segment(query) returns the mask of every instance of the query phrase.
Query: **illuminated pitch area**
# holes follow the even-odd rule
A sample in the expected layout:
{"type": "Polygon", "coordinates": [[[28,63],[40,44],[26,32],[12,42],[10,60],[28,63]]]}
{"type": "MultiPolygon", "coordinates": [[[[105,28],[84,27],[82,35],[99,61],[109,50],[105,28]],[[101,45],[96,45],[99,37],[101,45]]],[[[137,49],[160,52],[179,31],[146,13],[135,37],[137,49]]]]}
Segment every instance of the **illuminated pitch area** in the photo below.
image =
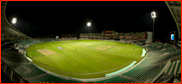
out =
{"type": "Polygon", "coordinates": [[[33,60],[32,62],[41,67],[49,71],[62,75],[70,77],[81,78],[95,78],[104,77],[105,75],[106,74],[114,72],[119,70],[129,65],[134,61],[137,61],[137,63],[145,57],[141,57],[143,48],[139,46],[131,44],[129,44],[118,42],[111,41],[91,40],[71,40],[69,41],[63,41],[49,42],[38,44],[33,45],[28,48],[27,51],[28,57],[29,57],[33,60]],[[59,47],[63,48],[61,49],[57,48],[59,47]]]}

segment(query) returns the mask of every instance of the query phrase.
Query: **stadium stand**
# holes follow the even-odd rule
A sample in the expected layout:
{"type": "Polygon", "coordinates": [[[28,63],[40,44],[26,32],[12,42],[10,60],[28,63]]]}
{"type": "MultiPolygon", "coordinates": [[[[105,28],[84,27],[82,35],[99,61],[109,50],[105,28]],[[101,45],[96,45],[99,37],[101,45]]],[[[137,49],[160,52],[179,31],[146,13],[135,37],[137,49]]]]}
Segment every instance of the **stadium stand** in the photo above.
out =
{"type": "MultiPolygon", "coordinates": [[[[145,45],[145,40],[140,40],[139,42],[138,38],[143,38],[146,34],[142,33],[137,36],[135,35],[137,34],[127,34],[122,33],[118,34],[117,32],[113,33],[113,35],[112,36],[118,35],[120,37],[120,41],[118,42],[131,43],[142,46],[147,49],[147,54],[144,60],[139,64],[134,67],[130,70],[128,70],[124,72],[122,72],[115,76],[110,78],[104,77],[104,78],[100,80],[82,79],[76,79],[68,77],[58,76],[54,74],[46,72],[47,71],[42,70],[36,66],[23,55],[25,54],[14,51],[11,50],[12,47],[4,48],[4,45],[5,46],[12,43],[16,45],[18,45],[18,49],[20,49],[20,47],[26,48],[31,45],[38,43],[39,43],[62,40],[73,40],[77,38],[74,38],[70,39],[69,37],[65,37],[61,39],[45,38],[47,39],[33,39],[26,35],[20,32],[11,26],[7,21],[5,15],[6,2],[1,2],[2,11],[2,25],[1,29],[2,33],[1,46],[1,65],[2,73],[5,73],[10,80],[15,83],[80,83],[84,82],[89,83],[166,83],[181,82],[181,49],[176,49],[172,47],[172,46],[168,44],[158,43],[154,43],[147,45],[145,45]],[[12,34],[16,37],[10,36],[8,36],[8,34],[12,34]],[[25,39],[25,38],[29,38],[30,39],[25,39]],[[10,31],[12,32],[7,32],[10,31]]],[[[80,34],[80,36],[84,37],[81,39],[86,39],[91,38],[101,40],[102,39],[113,41],[114,36],[112,39],[108,39],[111,38],[108,34],[108,36],[101,37],[102,33],[98,33],[96,34],[92,34],[96,36],[91,37],[90,35],[84,34],[80,34]]]]}
{"type": "Polygon", "coordinates": [[[50,83],[54,82],[56,83],[63,82],[67,83],[68,81],[68,83],[77,82],[77,81],[66,80],[55,76],[53,76],[37,68],[33,65],[32,65],[30,61],[23,56],[23,54],[16,52],[6,49],[2,49],[2,62],[3,60],[2,66],[2,70],[8,74],[6,74],[12,81],[16,82],[21,80],[18,80],[19,77],[18,77],[11,72],[13,72],[18,74],[19,75],[25,80],[29,82],[41,83],[45,82],[45,81],[50,83]],[[44,81],[43,79],[47,79],[46,78],[48,79],[44,81]],[[9,69],[11,68],[12,70],[9,69]],[[40,78],[41,80],[38,79],[40,78]],[[58,81],[53,81],[56,80],[58,81]]]}
{"type": "Polygon", "coordinates": [[[110,79],[101,81],[96,81],[93,83],[136,83],[134,82],[136,81],[132,80],[119,76],[117,76],[110,79]]]}
{"type": "MultiPolygon", "coordinates": [[[[144,47],[149,50],[146,57],[145,58],[141,63],[132,69],[127,72],[121,73],[117,76],[107,79],[103,80],[91,81],[89,82],[96,83],[141,83],[154,81],[155,83],[154,79],[159,76],[161,72],[164,68],[169,60],[173,61],[168,68],[166,72],[162,75],[160,76],[163,78],[158,78],[157,82],[170,82],[168,81],[175,77],[179,73],[180,73],[181,66],[180,68],[181,62],[179,59],[181,58],[181,49],[175,49],[169,45],[164,44],[160,43],[154,43],[149,45],[145,45],[144,47]],[[152,49],[158,49],[158,46],[162,46],[161,47],[158,51],[152,49]],[[158,59],[155,58],[157,57],[158,59]]],[[[81,79],[78,81],[73,80],[69,80],[69,78],[65,79],[46,72],[38,68],[34,65],[32,65],[30,61],[21,53],[9,50],[10,49],[2,49],[2,61],[1,66],[2,64],[2,70],[7,73],[8,78],[9,78],[14,82],[21,82],[40,83],[66,83],[87,82],[87,80],[82,81],[81,79]]],[[[11,43],[9,42],[19,43],[23,43],[20,45],[26,45],[25,43],[32,45],[38,43],[51,41],[55,41],[53,40],[41,39],[43,40],[31,40],[11,41],[5,41],[4,44],[11,43]]]]}

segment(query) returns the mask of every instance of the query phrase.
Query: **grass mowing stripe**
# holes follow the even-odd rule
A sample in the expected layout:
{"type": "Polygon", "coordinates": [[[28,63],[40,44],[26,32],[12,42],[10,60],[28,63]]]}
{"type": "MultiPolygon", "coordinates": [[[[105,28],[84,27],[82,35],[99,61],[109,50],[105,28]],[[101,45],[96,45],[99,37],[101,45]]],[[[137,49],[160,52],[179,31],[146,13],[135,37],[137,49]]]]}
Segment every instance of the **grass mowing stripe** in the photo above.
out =
{"type": "MultiPolygon", "coordinates": [[[[70,62],[66,62],[68,61],[71,61],[71,59],[66,59],[69,57],[65,58],[66,57],[62,58],[59,58],[59,56],[54,56],[54,58],[52,58],[54,62],[57,66],[60,66],[58,67],[60,71],[67,72],[71,72],[73,70],[70,70],[75,68],[71,66],[75,65],[70,62]],[[65,66],[66,65],[68,66],[65,66]]],[[[65,54],[64,56],[66,56],[65,54]]]]}
{"type": "MultiPolygon", "coordinates": [[[[52,57],[52,56],[49,57],[53,63],[51,64],[55,64],[53,65],[57,68],[55,69],[58,69],[58,67],[54,61],[52,57]]],[[[45,42],[43,45],[46,50],[47,45],[46,47],[45,44],[45,42]]]]}
{"type": "Polygon", "coordinates": [[[130,55],[134,56],[136,53],[137,52],[140,50],[135,50],[133,54],[133,52],[132,49],[129,54],[126,55],[130,55]]]}
{"type": "MultiPolygon", "coordinates": [[[[81,59],[83,58],[75,57],[73,58],[77,58],[81,59]]],[[[86,60],[88,61],[90,60],[84,59],[82,60],[86,60]]],[[[71,55],[75,55],[71,52],[69,52],[73,54],[71,55]]],[[[68,55],[68,56],[73,57],[73,56],[68,55]]],[[[80,60],[76,62],[82,61],[80,60]]],[[[97,63],[96,65],[98,65],[97,63]]],[[[75,52],[75,51],[74,50],[74,52],[75,52]]],[[[92,64],[93,64],[93,63],[92,62],[92,64]]],[[[100,65],[100,67],[101,67],[101,66],[100,65]]]]}
{"type": "Polygon", "coordinates": [[[35,45],[35,49],[39,49],[39,45],[35,45]]]}
{"type": "MultiPolygon", "coordinates": [[[[128,66],[125,64],[128,63],[134,59],[138,62],[143,58],[137,55],[140,55],[141,53],[141,49],[137,46],[129,44],[125,44],[118,42],[103,41],[87,40],[72,40],[70,41],[58,41],[42,43],[40,44],[35,44],[36,46],[32,47],[31,49],[36,51],[36,49],[38,49],[37,45],[40,47],[38,48],[41,49],[47,49],[57,53],[53,54],[52,54],[40,57],[41,56],[34,57],[34,59],[54,69],[52,72],[58,73],[66,76],[82,78],[86,78],[103,77],[104,75],[105,74],[116,71],[123,68],[122,67],[128,66]],[[104,45],[101,47],[105,48],[108,46],[118,46],[113,49],[114,53],[110,51],[102,50],[95,49],[96,45],[95,47],[96,44],[91,44],[89,43],[94,43],[92,42],[97,43],[97,41],[100,46],[100,44],[104,45]],[[78,73],[85,74],[92,73],[96,73],[98,74],[82,75],[70,74],[59,72],[58,70],[71,73],[78,73]],[[57,48],[58,46],[63,48],[63,50],[61,50],[57,48]],[[133,47],[135,47],[135,51],[133,52],[130,51],[133,50],[133,47]],[[81,46],[78,44],[85,44],[85,46],[81,46]],[[89,44],[90,45],[88,47],[87,44],[89,44]],[[107,71],[108,72],[103,72],[103,71],[107,71]],[[77,51],[74,50],[77,49],[77,51]],[[74,45],[73,43],[74,41],[74,45]]],[[[33,52],[30,54],[35,53],[36,55],[36,52],[33,52]]],[[[30,45],[29,49],[31,47],[30,45]]]]}
{"type": "Polygon", "coordinates": [[[117,51],[116,49],[115,52],[121,51],[121,47],[118,47],[117,51]]]}
{"type": "Polygon", "coordinates": [[[118,48],[119,47],[114,47],[116,46],[109,48],[108,47],[107,51],[115,52],[118,48]]]}
{"type": "Polygon", "coordinates": [[[128,51],[128,52],[124,54],[127,55],[132,52],[131,49],[127,49],[128,51]]]}
{"type": "MultiPolygon", "coordinates": [[[[99,62],[99,60],[102,61],[102,59],[99,59],[99,57],[94,56],[93,54],[91,55],[88,54],[88,53],[82,53],[82,55],[79,55],[85,58],[87,58],[88,57],[88,60],[90,58],[90,60],[93,60],[95,62],[98,61],[97,63],[99,62]],[[83,56],[83,55],[85,55],[83,56]],[[93,59],[92,59],[93,58],[93,59]],[[95,60],[95,61],[94,60],[95,60]]],[[[99,53],[98,54],[99,54],[99,53]]]]}

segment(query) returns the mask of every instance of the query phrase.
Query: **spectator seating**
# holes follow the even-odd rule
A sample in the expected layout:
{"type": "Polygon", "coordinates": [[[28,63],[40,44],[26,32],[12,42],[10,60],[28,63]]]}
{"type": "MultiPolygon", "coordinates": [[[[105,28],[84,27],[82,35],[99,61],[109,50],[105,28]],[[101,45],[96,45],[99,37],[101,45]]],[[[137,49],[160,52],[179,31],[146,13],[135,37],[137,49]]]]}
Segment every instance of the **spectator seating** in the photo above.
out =
{"type": "Polygon", "coordinates": [[[131,80],[125,78],[120,76],[115,76],[117,77],[114,77],[110,79],[100,81],[96,81],[93,83],[135,83],[135,81],[131,80]]]}
{"type": "MultiPolygon", "coordinates": [[[[147,48],[149,50],[145,59],[138,65],[132,69],[126,72],[120,74],[112,78],[98,81],[94,81],[91,83],[143,83],[149,79],[153,79],[158,76],[161,72],[165,65],[165,62],[171,59],[181,58],[181,49],[176,50],[169,45],[160,43],[153,43],[150,45],[146,45],[145,48],[147,48]]],[[[1,56],[2,60],[1,65],[2,70],[3,70],[9,74],[6,75],[11,76],[11,71],[16,72],[16,74],[21,76],[22,78],[26,80],[30,83],[80,83],[84,81],[76,81],[63,78],[53,75],[44,71],[43,71],[35,66],[26,58],[21,54],[17,52],[11,51],[7,49],[2,49],[1,52],[1,56]]],[[[181,73],[181,60],[179,60],[171,63],[165,74],[163,74],[164,78],[166,77],[170,77],[177,74],[181,73]]],[[[47,42],[52,41],[57,41],[57,40],[49,38],[47,39],[39,39],[29,40],[25,40],[17,41],[19,40],[9,41],[3,41],[3,44],[11,42],[15,42],[22,45],[31,45],[37,43],[47,42]]],[[[16,82],[20,82],[19,77],[17,77],[14,73],[12,81],[16,82]]],[[[164,82],[162,77],[162,79],[158,78],[161,79],[157,82],[164,82]]]]}

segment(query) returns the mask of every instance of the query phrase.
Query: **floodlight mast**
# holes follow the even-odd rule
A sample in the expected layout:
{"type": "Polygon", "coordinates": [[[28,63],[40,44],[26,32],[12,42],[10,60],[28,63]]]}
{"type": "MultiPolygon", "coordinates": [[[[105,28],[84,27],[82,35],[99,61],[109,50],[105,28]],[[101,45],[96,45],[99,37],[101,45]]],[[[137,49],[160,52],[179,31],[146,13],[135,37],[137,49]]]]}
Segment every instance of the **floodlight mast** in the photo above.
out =
{"type": "Polygon", "coordinates": [[[151,16],[153,19],[153,43],[154,41],[154,24],[155,22],[156,14],[153,10],[153,12],[151,12],[151,16]]]}
{"type": "MultiPolygon", "coordinates": [[[[87,24],[88,27],[92,25],[91,24],[89,21],[87,24]]],[[[88,34],[89,32],[89,27],[88,29],[88,34]]]]}

